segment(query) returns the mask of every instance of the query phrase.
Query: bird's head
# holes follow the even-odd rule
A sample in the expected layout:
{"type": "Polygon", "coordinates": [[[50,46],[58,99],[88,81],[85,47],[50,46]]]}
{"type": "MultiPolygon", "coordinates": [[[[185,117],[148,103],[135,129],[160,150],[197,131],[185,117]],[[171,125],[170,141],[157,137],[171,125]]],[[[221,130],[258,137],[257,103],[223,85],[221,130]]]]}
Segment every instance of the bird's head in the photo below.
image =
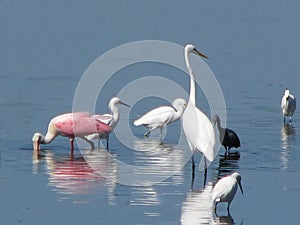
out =
{"type": "Polygon", "coordinates": [[[34,133],[33,138],[32,136],[33,148],[34,150],[39,151],[41,140],[43,136],[41,133],[34,133]]]}
{"type": "Polygon", "coordinates": [[[243,194],[243,189],[241,183],[241,177],[239,173],[235,172],[231,175],[231,176],[235,178],[236,179],[239,186],[242,194],[243,194]]]}
{"type": "Polygon", "coordinates": [[[195,47],[196,46],[190,45],[192,44],[187,44],[185,47],[185,51],[188,53],[193,53],[202,57],[206,59],[208,59],[208,57],[202,53],[198,51],[195,47]]]}
{"type": "Polygon", "coordinates": [[[214,127],[218,122],[220,125],[220,119],[218,115],[216,115],[214,116],[212,122],[214,127]]]}
{"type": "Polygon", "coordinates": [[[128,107],[131,107],[129,105],[123,102],[117,97],[113,97],[110,101],[109,103],[109,107],[110,109],[114,108],[115,105],[119,104],[124,105],[128,107]]]}
{"type": "Polygon", "coordinates": [[[175,99],[172,103],[173,107],[175,110],[176,111],[178,111],[179,108],[185,109],[186,107],[186,102],[185,100],[181,98],[179,98],[175,99]]]}

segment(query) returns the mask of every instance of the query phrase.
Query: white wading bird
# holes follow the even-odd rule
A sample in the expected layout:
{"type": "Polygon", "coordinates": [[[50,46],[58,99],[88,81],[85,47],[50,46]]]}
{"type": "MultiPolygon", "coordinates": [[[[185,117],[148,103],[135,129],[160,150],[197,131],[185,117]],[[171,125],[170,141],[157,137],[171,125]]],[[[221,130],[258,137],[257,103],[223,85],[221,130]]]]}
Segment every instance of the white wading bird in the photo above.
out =
{"type": "MultiPolygon", "coordinates": [[[[196,106],[196,95],[195,78],[189,59],[189,53],[194,53],[205,58],[208,57],[196,50],[194,46],[189,44],[185,46],[184,53],[186,66],[188,70],[190,77],[190,91],[189,100],[186,108],[182,116],[182,122],[183,128],[187,141],[192,152],[201,152],[204,156],[204,165],[205,169],[204,182],[206,179],[206,169],[207,171],[206,159],[212,162],[215,156],[214,154],[215,136],[213,127],[211,122],[204,113],[199,110],[196,106]]],[[[192,162],[193,176],[194,174],[195,165],[194,160],[194,156],[192,156],[192,162]]]]}
{"type": "Polygon", "coordinates": [[[137,126],[143,125],[150,129],[149,130],[149,131],[144,134],[144,136],[148,136],[151,132],[153,130],[157,128],[161,129],[160,130],[160,138],[162,138],[162,132],[164,127],[173,122],[177,120],[181,117],[184,110],[186,106],[186,103],[184,99],[178,98],[171,103],[173,107],[169,106],[162,106],[154,109],[150,111],[145,114],[140,118],[134,121],[134,125],[137,126]]]}
{"type": "Polygon", "coordinates": [[[296,108],[296,100],[294,96],[289,93],[291,92],[287,89],[286,89],[281,101],[281,107],[283,115],[284,123],[285,121],[285,117],[289,117],[289,120],[291,123],[292,117],[296,108]]]}
{"type": "Polygon", "coordinates": [[[119,117],[120,115],[118,107],[116,105],[120,104],[125,106],[130,107],[130,106],[121,101],[118,97],[113,97],[110,101],[108,105],[109,108],[111,112],[111,114],[106,114],[100,115],[98,114],[94,115],[95,118],[100,121],[110,126],[113,129],[108,133],[101,134],[97,133],[91,134],[86,136],[86,139],[91,140],[89,141],[98,139],[99,140],[98,145],[99,148],[100,144],[100,140],[102,139],[106,139],[107,144],[106,146],[107,150],[109,146],[109,134],[116,126],[119,120],[119,117]]]}
{"type": "Polygon", "coordinates": [[[228,203],[227,210],[229,214],[229,208],[232,201],[236,193],[239,184],[240,189],[243,195],[243,191],[241,183],[241,177],[239,173],[235,172],[232,174],[224,177],[217,182],[212,191],[211,196],[212,200],[216,203],[214,207],[216,212],[217,203],[222,202],[226,202],[228,203]]]}

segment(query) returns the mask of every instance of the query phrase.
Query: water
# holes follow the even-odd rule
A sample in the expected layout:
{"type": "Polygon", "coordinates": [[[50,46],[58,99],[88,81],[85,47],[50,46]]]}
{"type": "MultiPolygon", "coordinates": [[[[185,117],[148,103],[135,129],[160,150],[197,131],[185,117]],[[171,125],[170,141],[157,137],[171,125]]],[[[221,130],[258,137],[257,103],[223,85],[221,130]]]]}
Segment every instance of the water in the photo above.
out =
{"type": "MultiPolygon", "coordinates": [[[[298,208],[300,160],[298,148],[299,138],[299,114],[296,110],[292,126],[283,126],[279,104],[285,87],[289,87],[295,96],[299,96],[298,90],[300,65],[297,61],[300,49],[298,44],[299,30],[299,3],[288,1],[283,4],[279,1],[223,2],[163,2],[159,1],[143,2],[76,2],[71,5],[60,2],[29,2],[16,4],[10,1],[2,1],[0,9],[1,25],[0,42],[1,58],[0,63],[1,105],[0,128],[0,202],[1,224],[242,224],[297,224],[300,218],[298,208]],[[223,90],[227,108],[227,126],[238,133],[242,147],[228,157],[224,157],[224,149],[220,150],[219,154],[208,170],[206,184],[203,188],[203,172],[197,171],[193,187],[191,173],[191,159],[181,168],[175,159],[173,164],[164,163],[165,152],[173,152],[178,140],[179,121],[170,126],[163,145],[155,149],[161,153],[159,159],[155,152],[132,151],[121,144],[115,135],[111,135],[111,155],[107,155],[103,149],[86,153],[103,174],[99,176],[86,161],[76,147],[74,158],[70,158],[68,139],[59,137],[48,146],[43,146],[40,158],[33,154],[31,138],[35,131],[45,132],[49,121],[54,116],[72,110],[72,103],[77,84],[86,68],[99,56],[114,47],[128,42],[146,39],[154,39],[170,41],[183,45],[190,42],[210,57],[207,63],[213,71],[223,90]],[[162,172],[177,170],[174,175],[154,185],[148,186],[133,186],[120,184],[120,170],[115,160],[120,160],[137,165],[145,165],[152,169],[159,163],[164,166],[162,172]],[[216,215],[212,212],[209,193],[213,185],[219,178],[236,170],[241,174],[244,194],[238,192],[231,206],[231,217],[226,213],[226,204],[220,204],[216,215]]],[[[180,72],[162,65],[150,64],[139,64],[121,70],[110,81],[97,103],[97,112],[107,112],[107,102],[127,83],[141,76],[148,75],[163,76],[174,80],[187,90],[189,82],[186,76],[180,76],[180,72]]],[[[152,98],[133,106],[130,116],[131,120],[152,107],[163,103],[162,99],[152,98]]],[[[159,140],[156,132],[152,137],[134,144],[145,148],[159,140]]],[[[210,111],[199,89],[197,105],[206,112],[210,111]]],[[[136,137],[142,138],[144,128],[131,128],[136,137]]],[[[186,148],[176,153],[180,160],[184,160],[186,148]]],[[[196,156],[196,162],[200,162],[200,156],[196,156]]],[[[132,176],[141,174],[137,171],[132,176]]],[[[154,170],[154,175],[160,174],[154,170]]],[[[127,122],[121,119],[120,123],[127,122]]]]}

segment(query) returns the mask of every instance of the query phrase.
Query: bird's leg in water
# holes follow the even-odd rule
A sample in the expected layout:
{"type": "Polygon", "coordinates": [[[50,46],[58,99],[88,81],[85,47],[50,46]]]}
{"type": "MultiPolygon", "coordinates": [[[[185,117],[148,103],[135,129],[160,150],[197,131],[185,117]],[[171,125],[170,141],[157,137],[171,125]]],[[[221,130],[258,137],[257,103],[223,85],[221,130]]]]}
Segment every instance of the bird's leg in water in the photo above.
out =
{"type": "Polygon", "coordinates": [[[107,143],[106,148],[108,151],[109,145],[109,133],[106,138],[107,143]]]}
{"type": "Polygon", "coordinates": [[[69,139],[70,141],[70,145],[71,155],[73,155],[74,147],[74,137],[70,137],[69,139]]]}
{"type": "Polygon", "coordinates": [[[146,137],[148,137],[151,132],[150,128],[149,131],[148,131],[143,135],[146,137]]]}
{"type": "Polygon", "coordinates": [[[79,137],[89,143],[91,146],[91,150],[94,150],[95,148],[93,141],[91,141],[84,137],[79,137]]]}
{"type": "Polygon", "coordinates": [[[205,187],[207,176],[207,166],[206,159],[204,156],[204,185],[203,183],[204,187],[205,187]]]}
{"type": "Polygon", "coordinates": [[[229,217],[230,215],[230,210],[229,212],[230,203],[228,203],[227,210],[229,217]]]}
{"type": "Polygon", "coordinates": [[[192,156],[192,180],[194,180],[195,172],[195,168],[194,157],[194,153],[192,156]]]}

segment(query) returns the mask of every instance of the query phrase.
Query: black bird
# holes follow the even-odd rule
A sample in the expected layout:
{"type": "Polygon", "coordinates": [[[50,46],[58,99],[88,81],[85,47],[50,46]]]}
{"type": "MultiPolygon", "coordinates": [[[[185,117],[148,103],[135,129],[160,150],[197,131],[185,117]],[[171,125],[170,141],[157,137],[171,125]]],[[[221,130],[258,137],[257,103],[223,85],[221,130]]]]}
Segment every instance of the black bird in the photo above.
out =
{"type": "Polygon", "coordinates": [[[226,151],[226,154],[230,152],[230,150],[232,147],[237,148],[241,146],[240,143],[239,137],[238,136],[233,130],[226,128],[222,128],[220,123],[220,119],[218,115],[215,115],[213,119],[213,125],[217,124],[217,125],[219,132],[219,139],[226,151]]]}

